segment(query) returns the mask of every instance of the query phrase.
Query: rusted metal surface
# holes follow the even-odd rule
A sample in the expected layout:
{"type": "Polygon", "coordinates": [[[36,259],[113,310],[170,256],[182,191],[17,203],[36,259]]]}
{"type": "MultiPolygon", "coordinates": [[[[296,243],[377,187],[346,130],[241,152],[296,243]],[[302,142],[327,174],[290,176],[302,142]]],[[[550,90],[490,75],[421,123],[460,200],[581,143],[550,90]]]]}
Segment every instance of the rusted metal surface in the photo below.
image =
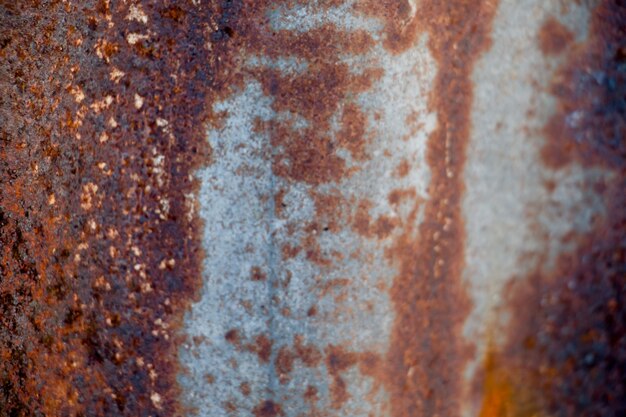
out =
{"type": "Polygon", "coordinates": [[[626,7],[616,0],[585,2],[489,0],[150,1],[0,2],[0,416],[389,416],[611,416],[625,414],[625,262],[624,258],[626,7]]]}
{"type": "Polygon", "coordinates": [[[175,329],[200,283],[201,242],[196,234],[197,220],[189,216],[187,193],[194,193],[195,183],[191,176],[197,164],[206,162],[202,123],[212,67],[209,53],[203,48],[211,35],[204,27],[216,12],[205,6],[112,2],[19,1],[2,3],[1,9],[1,165],[0,216],[2,227],[0,366],[0,411],[7,416],[172,415],[177,406],[175,329]]]}

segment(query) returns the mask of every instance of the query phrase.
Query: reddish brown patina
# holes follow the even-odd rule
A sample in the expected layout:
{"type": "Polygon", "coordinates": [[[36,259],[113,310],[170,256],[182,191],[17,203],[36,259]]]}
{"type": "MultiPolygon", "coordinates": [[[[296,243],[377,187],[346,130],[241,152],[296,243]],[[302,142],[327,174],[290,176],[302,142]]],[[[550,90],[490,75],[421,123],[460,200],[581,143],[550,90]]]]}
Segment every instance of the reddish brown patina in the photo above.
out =
{"type": "MultiPolygon", "coordinates": [[[[521,280],[515,280],[506,290],[513,317],[504,351],[492,353],[488,360],[485,379],[486,399],[483,416],[519,415],[582,416],[616,416],[626,414],[626,299],[626,140],[626,5],[619,1],[607,0],[599,3],[593,10],[589,38],[583,43],[571,46],[565,62],[552,83],[552,92],[559,99],[557,111],[546,126],[546,143],[543,153],[545,164],[554,169],[561,169],[573,163],[612,171],[612,178],[593,184],[607,206],[604,217],[596,220],[593,230],[587,234],[567,236],[568,242],[575,244],[576,249],[561,256],[553,270],[546,272],[539,267],[536,272],[521,280]]],[[[541,40],[543,44],[557,45],[563,42],[562,30],[552,31],[544,28],[540,36],[556,36],[553,40],[541,40]]],[[[553,53],[555,48],[547,48],[546,53],[553,53]]]]}
{"type": "Polygon", "coordinates": [[[0,415],[5,416],[173,416],[177,407],[175,330],[185,309],[199,285],[201,248],[187,195],[193,193],[196,186],[190,175],[207,156],[202,122],[216,68],[215,55],[206,49],[207,42],[219,43],[222,28],[208,32],[205,25],[221,17],[220,4],[193,6],[191,2],[146,1],[136,4],[99,0],[75,2],[48,1],[0,2],[0,284],[0,415]]]}

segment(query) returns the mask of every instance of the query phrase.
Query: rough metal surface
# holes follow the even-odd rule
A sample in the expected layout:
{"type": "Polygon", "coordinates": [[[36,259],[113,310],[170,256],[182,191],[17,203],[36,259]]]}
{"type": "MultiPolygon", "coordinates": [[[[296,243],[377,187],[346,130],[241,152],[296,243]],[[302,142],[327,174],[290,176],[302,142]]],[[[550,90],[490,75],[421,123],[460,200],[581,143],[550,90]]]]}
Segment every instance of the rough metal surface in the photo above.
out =
{"type": "Polygon", "coordinates": [[[404,417],[423,416],[615,416],[625,414],[626,333],[624,224],[626,107],[626,6],[619,1],[457,0],[354,0],[26,1],[0,2],[0,416],[404,417]]]}

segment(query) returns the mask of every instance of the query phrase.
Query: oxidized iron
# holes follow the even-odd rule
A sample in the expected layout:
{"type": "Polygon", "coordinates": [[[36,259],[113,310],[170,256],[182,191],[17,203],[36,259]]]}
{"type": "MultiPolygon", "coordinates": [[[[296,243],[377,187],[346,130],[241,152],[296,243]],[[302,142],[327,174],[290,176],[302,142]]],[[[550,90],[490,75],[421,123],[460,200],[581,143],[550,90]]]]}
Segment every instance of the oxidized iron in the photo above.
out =
{"type": "Polygon", "coordinates": [[[585,2],[522,0],[284,0],[264,1],[24,0],[0,6],[0,416],[134,416],[377,417],[616,416],[626,414],[626,44],[626,5],[616,0],[585,2]]]}

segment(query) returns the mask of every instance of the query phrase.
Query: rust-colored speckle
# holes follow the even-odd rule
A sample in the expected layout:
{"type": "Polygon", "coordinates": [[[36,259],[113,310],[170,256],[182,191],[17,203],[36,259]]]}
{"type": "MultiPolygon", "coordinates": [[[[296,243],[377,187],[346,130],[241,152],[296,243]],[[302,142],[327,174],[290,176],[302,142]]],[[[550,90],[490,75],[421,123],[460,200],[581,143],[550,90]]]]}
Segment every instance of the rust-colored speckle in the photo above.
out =
{"type": "Polygon", "coordinates": [[[403,159],[397,167],[394,173],[397,177],[402,178],[406,177],[409,173],[411,168],[409,161],[403,159]]]}
{"type": "Polygon", "coordinates": [[[267,279],[267,275],[263,272],[261,268],[257,266],[256,266],[251,269],[251,272],[250,277],[252,281],[264,281],[267,279]]]}
{"type": "Polygon", "coordinates": [[[538,35],[538,42],[540,50],[547,55],[557,55],[565,51],[574,40],[574,34],[565,26],[553,17],[550,17],[542,26],[538,35]]]}
{"type": "Polygon", "coordinates": [[[245,396],[249,396],[251,393],[251,388],[249,383],[248,382],[244,382],[240,384],[240,392],[245,396]]]}
{"type": "Polygon", "coordinates": [[[316,346],[311,344],[304,344],[304,338],[300,335],[295,335],[293,342],[293,347],[285,346],[282,347],[278,350],[275,361],[275,368],[277,372],[279,381],[282,384],[289,382],[291,373],[296,365],[296,361],[300,361],[301,364],[307,367],[315,367],[322,361],[322,354],[316,346]]]}
{"type": "Polygon", "coordinates": [[[308,402],[313,402],[317,401],[318,397],[318,390],[316,387],[309,385],[306,390],[304,394],[305,400],[308,402]]]}
{"type": "Polygon", "coordinates": [[[232,344],[237,346],[241,343],[239,331],[236,329],[232,329],[228,331],[227,331],[224,336],[225,340],[232,344]]]}
{"type": "Polygon", "coordinates": [[[317,366],[321,362],[322,358],[322,354],[316,346],[312,344],[305,344],[302,335],[297,335],[294,339],[294,346],[295,352],[298,358],[302,361],[305,366],[312,367],[317,366]]]}

